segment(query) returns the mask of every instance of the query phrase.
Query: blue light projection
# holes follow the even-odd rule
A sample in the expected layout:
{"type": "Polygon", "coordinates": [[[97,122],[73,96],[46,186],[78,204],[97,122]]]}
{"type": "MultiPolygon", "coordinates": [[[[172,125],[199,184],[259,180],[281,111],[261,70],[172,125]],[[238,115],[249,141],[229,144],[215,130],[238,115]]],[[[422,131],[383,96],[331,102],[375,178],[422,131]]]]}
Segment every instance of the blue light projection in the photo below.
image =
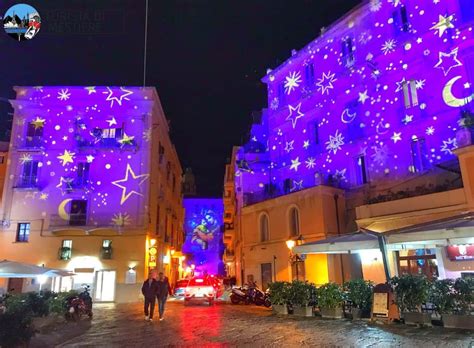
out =
{"type": "Polygon", "coordinates": [[[222,260],[222,254],[224,249],[223,242],[223,203],[222,199],[208,198],[189,198],[184,199],[185,215],[184,227],[186,236],[182,251],[188,256],[186,261],[190,267],[194,263],[197,273],[218,274],[223,274],[224,270],[224,266],[222,260]]]}
{"type": "Polygon", "coordinates": [[[473,33],[474,14],[471,1],[425,0],[372,0],[344,17],[319,37],[298,52],[294,51],[291,58],[263,78],[268,88],[268,109],[263,109],[261,122],[253,125],[249,142],[242,147],[237,159],[236,184],[246,195],[284,194],[321,184],[336,184],[341,187],[350,187],[372,182],[402,180],[429,170],[437,164],[454,159],[453,151],[460,145],[459,133],[468,117],[474,96],[471,82],[474,78],[474,48],[473,33]]]}

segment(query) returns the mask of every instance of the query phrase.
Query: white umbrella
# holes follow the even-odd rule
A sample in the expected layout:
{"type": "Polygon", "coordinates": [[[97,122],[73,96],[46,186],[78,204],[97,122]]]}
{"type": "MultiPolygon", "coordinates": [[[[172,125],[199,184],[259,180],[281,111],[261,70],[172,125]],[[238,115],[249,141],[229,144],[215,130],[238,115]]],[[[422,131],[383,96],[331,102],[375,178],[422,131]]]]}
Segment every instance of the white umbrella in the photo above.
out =
{"type": "Polygon", "coordinates": [[[58,273],[64,271],[23,263],[8,260],[0,261],[0,278],[33,278],[39,276],[47,276],[51,277],[62,276],[58,273]]]}

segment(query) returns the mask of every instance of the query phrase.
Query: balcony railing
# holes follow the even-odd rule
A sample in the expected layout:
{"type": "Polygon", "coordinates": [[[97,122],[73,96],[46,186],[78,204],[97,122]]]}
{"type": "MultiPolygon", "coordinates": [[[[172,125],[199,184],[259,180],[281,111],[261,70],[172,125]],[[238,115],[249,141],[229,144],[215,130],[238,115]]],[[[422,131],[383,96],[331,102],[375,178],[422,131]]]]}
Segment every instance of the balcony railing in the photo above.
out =
{"type": "Polygon", "coordinates": [[[41,136],[28,136],[25,141],[20,147],[26,148],[29,149],[41,148],[44,146],[43,141],[43,137],[41,136]]]}
{"type": "Polygon", "coordinates": [[[15,188],[30,189],[37,189],[38,187],[38,180],[37,176],[20,176],[20,177],[15,186],[14,185],[15,188]]]}
{"type": "Polygon", "coordinates": [[[61,215],[55,214],[50,215],[49,223],[49,227],[53,229],[70,227],[75,228],[93,229],[96,228],[110,228],[119,230],[123,230],[141,228],[145,227],[147,219],[145,213],[138,216],[139,217],[117,214],[112,212],[109,214],[69,214],[61,215]]]}

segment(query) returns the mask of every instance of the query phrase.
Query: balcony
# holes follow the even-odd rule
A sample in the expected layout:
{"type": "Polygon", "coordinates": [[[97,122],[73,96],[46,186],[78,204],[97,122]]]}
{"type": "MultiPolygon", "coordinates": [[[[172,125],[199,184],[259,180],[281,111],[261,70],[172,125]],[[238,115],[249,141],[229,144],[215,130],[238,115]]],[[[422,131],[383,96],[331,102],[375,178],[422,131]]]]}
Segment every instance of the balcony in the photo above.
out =
{"type": "Polygon", "coordinates": [[[49,227],[51,229],[69,229],[67,228],[89,230],[101,228],[106,229],[112,229],[120,231],[141,228],[145,228],[146,215],[144,214],[140,215],[137,219],[128,215],[117,214],[112,212],[109,214],[96,214],[92,215],[86,214],[50,214],[49,227]]]}
{"type": "Polygon", "coordinates": [[[37,176],[20,176],[20,177],[15,186],[14,187],[15,189],[34,190],[38,189],[38,180],[37,176]]]}
{"type": "Polygon", "coordinates": [[[235,252],[232,250],[228,250],[226,249],[224,253],[224,262],[233,262],[235,259],[235,252]]]}
{"type": "Polygon", "coordinates": [[[44,149],[44,144],[43,137],[41,136],[28,136],[25,141],[25,142],[19,145],[18,147],[18,151],[39,151],[44,149]]]}

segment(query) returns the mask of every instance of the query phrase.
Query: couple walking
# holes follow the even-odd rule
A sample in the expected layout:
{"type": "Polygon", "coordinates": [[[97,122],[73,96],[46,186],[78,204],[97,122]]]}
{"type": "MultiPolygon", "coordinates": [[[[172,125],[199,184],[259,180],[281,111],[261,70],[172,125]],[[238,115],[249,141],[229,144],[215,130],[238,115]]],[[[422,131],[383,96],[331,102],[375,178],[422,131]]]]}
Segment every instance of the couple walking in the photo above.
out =
{"type": "Polygon", "coordinates": [[[159,274],[158,280],[156,280],[156,272],[150,272],[147,280],[143,284],[142,289],[142,293],[144,297],[145,301],[144,306],[145,320],[152,321],[154,312],[155,304],[155,300],[158,300],[159,319],[163,321],[163,316],[166,302],[168,294],[171,294],[171,290],[169,282],[167,277],[161,272],[159,274]]]}

